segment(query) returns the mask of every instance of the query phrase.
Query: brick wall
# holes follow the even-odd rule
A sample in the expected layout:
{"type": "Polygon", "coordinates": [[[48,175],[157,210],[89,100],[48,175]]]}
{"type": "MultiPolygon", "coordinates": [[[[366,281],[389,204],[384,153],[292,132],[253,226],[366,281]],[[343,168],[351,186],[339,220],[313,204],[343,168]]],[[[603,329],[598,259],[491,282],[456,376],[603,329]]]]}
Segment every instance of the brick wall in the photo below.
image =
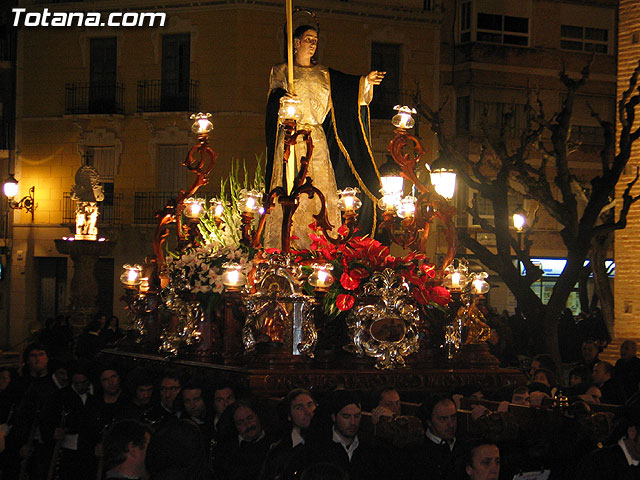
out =
{"type": "MultiPolygon", "coordinates": [[[[629,213],[627,228],[616,232],[615,243],[616,278],[615,283],[615,337],[619,339],[640,338],[640,257],[639,253],[640,243],[640,205],[635,204],[629,213]]],[[[640,0],[620,0],[619,12],[618,63],[618,100],[628,87],[628,80],[640,59],[640,0]]],[[[640,143],[636,142],[629,164],[617,187],[618,203],[626,184],[634,178],[636,169],[640,164],[640,143]]],[[[636,186],[633,195],[640,193],[640,186],[636,186]]],[[[620,127],[618,123],[617,128],[618,136],[620,127]]]]}

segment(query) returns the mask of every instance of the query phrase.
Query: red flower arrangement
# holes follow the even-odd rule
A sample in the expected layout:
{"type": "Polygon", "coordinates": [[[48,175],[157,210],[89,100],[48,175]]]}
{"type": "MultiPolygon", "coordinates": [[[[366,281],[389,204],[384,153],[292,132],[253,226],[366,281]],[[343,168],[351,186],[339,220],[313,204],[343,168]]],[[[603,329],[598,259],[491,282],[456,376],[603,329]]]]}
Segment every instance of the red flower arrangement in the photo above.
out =
{"type": "Polygon", "coordinates": [[[412,252],[402,258],[390,255],[389,248],[376,240],[366,237],[355,237],[343,245],[332,245],[323,235],[315,233],[315,225],[309,226],[314,232],[310,234],[312,243],[308,252],[298,252],[297,260],[305,264],[322,261],[333,265],[333,274],[336,280],[325,297],[324,313],[331,318],[354,307],[362,285],[374,272],[391,268],[406,281],[415,300],[421,305],[446,306],[450,300],[449,291],[440,285],[436,277],[435,266],[426,262],[426,255],[412,252]]]}

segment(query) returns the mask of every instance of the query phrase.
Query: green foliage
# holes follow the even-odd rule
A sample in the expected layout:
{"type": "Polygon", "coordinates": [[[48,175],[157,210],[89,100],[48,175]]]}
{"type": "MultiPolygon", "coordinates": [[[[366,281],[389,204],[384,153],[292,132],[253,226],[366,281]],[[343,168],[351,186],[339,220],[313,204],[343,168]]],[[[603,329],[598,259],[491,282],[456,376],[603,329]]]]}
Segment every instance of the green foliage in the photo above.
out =
{"type": "Polygon", "coordinates": [[[241,238],[241,223],[240,196],[244,190],[264,191],[264,155],[256,155],[256,168],[252,179],[250,180],[245,160],[233,160],[229,177],[221,179],[219,200],[224,204],[224,210],[222,217],[222,222],[218,227],[215,220],[213,204],[212,202],[203,210],[198,227],[203,238],[206,243],[214,242],[226,246],[239,246],[241,238]]]}

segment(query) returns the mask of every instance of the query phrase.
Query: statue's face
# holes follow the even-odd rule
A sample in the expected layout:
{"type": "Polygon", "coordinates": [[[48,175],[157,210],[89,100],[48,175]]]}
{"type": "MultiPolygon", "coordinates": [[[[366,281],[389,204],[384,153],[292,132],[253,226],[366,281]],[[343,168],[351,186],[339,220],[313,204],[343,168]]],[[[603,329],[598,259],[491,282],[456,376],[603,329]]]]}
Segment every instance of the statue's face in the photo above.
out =
{"type": "Polygon", "coordinates": [[[305,31],[300,39],[296,39],[297,55],[301,58],[306,59],[310,59],[315,53],[317,48],[318,36],[316,30],[309,30],[305,31]]]}

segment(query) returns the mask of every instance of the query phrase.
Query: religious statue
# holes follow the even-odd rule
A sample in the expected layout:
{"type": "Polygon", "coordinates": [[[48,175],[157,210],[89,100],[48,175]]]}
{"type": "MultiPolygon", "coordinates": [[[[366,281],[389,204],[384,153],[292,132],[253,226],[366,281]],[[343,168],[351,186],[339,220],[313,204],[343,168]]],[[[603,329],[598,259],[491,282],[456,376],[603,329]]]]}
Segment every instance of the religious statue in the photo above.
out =
{"type": "Polygon", "coordinates": [[[96,202],[84,202],[78,201],[76,205],[76,230],[74,238],[77,240],[96,240],[98,231],[96,225],[99,214],[98,206],[96,202]]]}
{"type": "Polygon", "coordinates": [[[104,201],[104,195],[103,188],[99,181],[100,175],[96,168],[90,165],[83,165],[77,171],[75,177],[76,184],[72,186],[71,193],[71,199],[76,200],[76,230],[74,238],[77,240],[96,240],[98,231],[96,225],[99,214],[97,202],[104,201]]]}
{"type": "MultiPolygon", "coordinates": [[[[349,187],[358,187],[363,194],[363,206],[360,211],[359,219],[361,227],[360,234],[371,234],[375,231],[376,195],[380,187],[380,178],[369,143],[366,109],[373,97],[373,87],[382,81],[386,72],[373,71],[363,77],[344,74],[318,64],[315,58],[318,39],[318,29],[308,25],[302,25],[293,32],[294,63],[293,67],[294,89],[289,80],[287,62],[273,66],[270,74],[266,124],[267,146],[267,162],[264,186],[269,190],[279,185],[286,185],[283,170],[283,140],[282,127],[278,127],[279,100],[286,95],[292,96],[292,90],[301,103],[302,115],[297,125],[298,129],[310,130],[314,148],[308,173],[314,185],[325,194],[330,223],[336,228],[341,224],[337,190],[349,187]]],[[[293,235],[299,238],[297,246],[304,248],[310,245],[308,226],[313,222],[312,215],[320,210],[320,202],[317,198],[309,199],[304,197],[293,217],[293,235]]],[[[280,247],[282,210],[278,205],[267,221],[264,244],[268,247],[280,247]]],[[[301,142],[294,147],[296,161],[307,154],[305,145],[301,142]]]]}

